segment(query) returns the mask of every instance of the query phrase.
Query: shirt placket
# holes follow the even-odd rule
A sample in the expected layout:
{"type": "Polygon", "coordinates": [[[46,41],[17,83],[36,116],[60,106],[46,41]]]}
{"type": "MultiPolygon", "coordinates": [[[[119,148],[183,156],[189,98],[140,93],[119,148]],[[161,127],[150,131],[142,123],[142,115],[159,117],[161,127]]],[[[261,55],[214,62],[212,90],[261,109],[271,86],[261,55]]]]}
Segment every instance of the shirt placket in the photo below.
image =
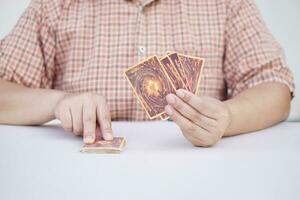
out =
{"type": "MultiPolygon", "coordinates": [[[[135,39],[134,54],[136,58],[136,63],[137,63],[145,59],[148,55],[148,50],[147,31],[146,14],[145,7],[150,5],[149,4],[154,0],[150,0],[146,1],[140,1],[136,3],[137,14],[136,15],[135,37],[135,39]]],[[[138,119],[146,119],[145,113],[141,107],[139,107],[140,109],[135,113],[136,115],[135,117],[138,119]]]]}
{"type": "Polygon", "coordinates": [[[142,2],[144,3],[141,2],[136,5],[137,7],[137,17],[136,38],[137,36],[135,48],[137,59],[139,61],[145,59],[147,56],[148,47],[147,46],[147,28],[145,11],[145,7],[153,1],[154,0],[151,0],[147,1],[142,2]]]}

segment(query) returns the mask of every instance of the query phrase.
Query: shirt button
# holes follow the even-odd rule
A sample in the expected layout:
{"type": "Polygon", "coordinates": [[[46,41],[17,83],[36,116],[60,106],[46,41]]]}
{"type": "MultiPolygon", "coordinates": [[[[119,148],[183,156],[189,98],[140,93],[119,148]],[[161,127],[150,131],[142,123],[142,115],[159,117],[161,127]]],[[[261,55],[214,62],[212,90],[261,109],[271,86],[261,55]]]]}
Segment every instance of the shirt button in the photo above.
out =
{"type": "Polygon", "coordinates": [[[139,46],[138,49],[138,54],[141,55],[145,55],[146,53],[146,48],[143,46],[139,46]]]}
{"type": "Polygon", "coordinates": [[[139,13],[140,12],[144,11],[143,10],[143,6],[142,5],[138,6],[139,13]]]}

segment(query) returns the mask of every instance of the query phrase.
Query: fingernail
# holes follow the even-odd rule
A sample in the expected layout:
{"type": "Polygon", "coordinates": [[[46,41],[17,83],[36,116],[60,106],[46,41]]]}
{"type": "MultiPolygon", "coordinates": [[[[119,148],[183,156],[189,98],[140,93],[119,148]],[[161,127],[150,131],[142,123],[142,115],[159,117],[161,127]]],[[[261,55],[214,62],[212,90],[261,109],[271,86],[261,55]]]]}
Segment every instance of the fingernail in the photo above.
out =
{"type": "Polygon", "coordinates": [[[105,138],[103,139],[108,140],[113,140],[113,137],[111,133],[103,133],[103,135],[105,138]]]}
{"type": "Polygon", "coordinates": [[[91,135],[87,135],[85,136],[84,137],[84,143],[93,143],[94,141],[94,137],[91,135]]]}
{"type": "Polygon", "coordinates": [[[177,90],[176,92],[177,96],[181,97],[179,98],[184,98],[185,96],[185,92],[184,91],[180,89],[181,90],[177,90]]]}
{"type": "Polygon", "coordinates": [[[170,117],[173,113],[173,111],[170,105],[168,105],[165,107],[165,111],[170,117]]]}
{"type": "Polygon", "coordinates": [[[172,105],[173,104],[174,104],[176,100],[175,99],[174,95],[172,94],[168,94],[170,95],[167,95],[166,99],[168,103],[172,105]]]}

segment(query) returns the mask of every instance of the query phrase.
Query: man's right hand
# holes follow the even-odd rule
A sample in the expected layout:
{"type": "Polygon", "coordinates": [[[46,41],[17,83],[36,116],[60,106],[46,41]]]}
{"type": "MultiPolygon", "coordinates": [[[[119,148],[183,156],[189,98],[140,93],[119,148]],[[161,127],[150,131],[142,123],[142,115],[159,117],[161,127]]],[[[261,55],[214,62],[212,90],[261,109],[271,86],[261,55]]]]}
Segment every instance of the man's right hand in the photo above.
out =
{"type": "Polygon", "coordinates": [[[67,131],[72,132],[76,135],[80,136],[81,134],[84,138],[84,143],[91,143],[95,142],[96,138],[102,138],[106,140],[113,140],[113,134],[112,130],[110,112],[107,105],[104,97],[95,94],[87,93],[81,94],[68,94],[58,101],[54,111],[55,117],[61,121],[63,128],[67,131]]]}

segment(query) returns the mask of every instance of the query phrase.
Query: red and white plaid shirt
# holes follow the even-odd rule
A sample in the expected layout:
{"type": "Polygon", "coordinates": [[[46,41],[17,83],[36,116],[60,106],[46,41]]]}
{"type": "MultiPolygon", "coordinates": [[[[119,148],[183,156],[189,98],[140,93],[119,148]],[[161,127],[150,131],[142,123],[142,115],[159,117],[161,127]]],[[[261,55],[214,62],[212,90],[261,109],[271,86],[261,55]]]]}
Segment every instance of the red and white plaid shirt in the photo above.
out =
{"type": "Polygon", "coordinates": [[[292,75],[285,62],[282,50],[269,32],[261,18],[259,11],[252,0],[150,0],[146,1],[114,0],[33,0],[28,8],[10,34],[0,42],[0,78],[6,80],[18,83],[31,88],[50,88],[72,92],[94,92],[107,97],[113,120],[144,120],[148,118],[134,95],[124,75],[124,70],[151,55],[163,56],[167,51],[174,51],[206,58],[206,63],[199,89],[200,94],[210,96],[222,100],[232,97],[246,89],[265,82],[278,82],[286,84],[293,93],[294,87],[292,75]]]}

